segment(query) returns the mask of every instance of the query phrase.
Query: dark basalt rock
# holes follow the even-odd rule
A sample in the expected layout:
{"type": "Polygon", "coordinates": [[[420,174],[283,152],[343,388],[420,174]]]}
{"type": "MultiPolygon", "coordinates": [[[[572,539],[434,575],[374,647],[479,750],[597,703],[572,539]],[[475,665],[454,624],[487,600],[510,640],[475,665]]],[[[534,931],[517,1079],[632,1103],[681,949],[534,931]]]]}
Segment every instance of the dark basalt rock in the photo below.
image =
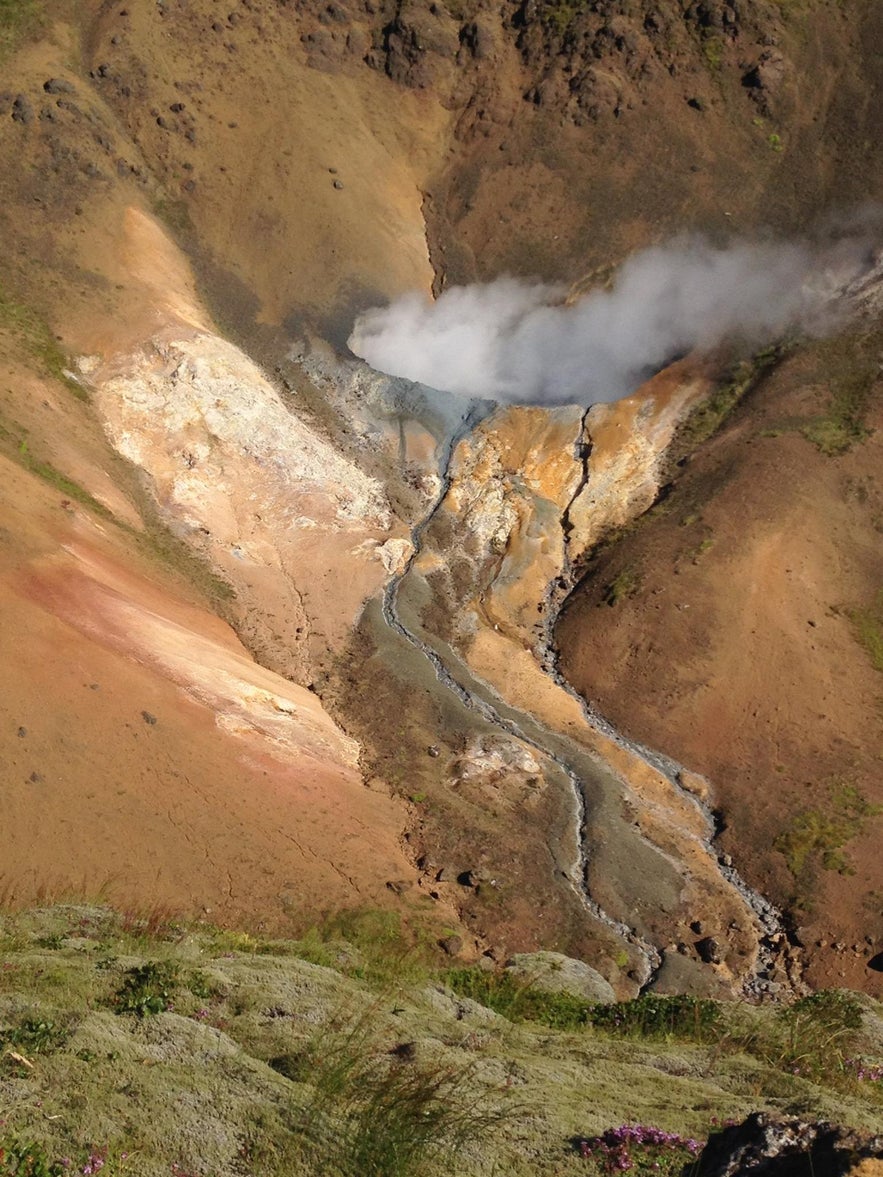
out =
{"type": "Polygon", "coordinates": [[[753,1113],[742,1123],[728,1127],[710,1138],[695,1166],[696,1177],[736,1177],[743,1174],[751,1174],[757,1177],[805,1177],[809,1172],[816,1177],[843,1177],[854,1169],[862,1159],[883,1157],[883,1137],[867,1135],[838,1127],[826,1122],[810,1122],[795,1118],[780,1119],[761,1113],[753,1113]]]}

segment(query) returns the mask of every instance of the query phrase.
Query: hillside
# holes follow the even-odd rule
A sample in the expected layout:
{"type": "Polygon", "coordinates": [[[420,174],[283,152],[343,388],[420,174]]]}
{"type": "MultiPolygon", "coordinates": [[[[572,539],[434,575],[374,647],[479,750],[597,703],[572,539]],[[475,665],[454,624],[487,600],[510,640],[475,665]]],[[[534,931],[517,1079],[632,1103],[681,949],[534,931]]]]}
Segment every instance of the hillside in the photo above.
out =
{"type": "Polygon", "coordinates": [[[526,988],[523,976],[504,984],[482,970],[430,970],[396,935],[394,921],[353,920],[294,942],[184,926],[93,907],[67,906],[2,919],[4,969],[0,978],[0,1167],[17,1174],[16,1157],[43,1163],[51,1177],[70,1171],[145,1174],[286,1174],[371,1175],[508,1173],[558,1176],[599,1171],[579,1146],[626,1122],[643,1125],[648,1144],[636,1140],[622,1153],[637,1170],[717,1172],[694,1159],[704,1140],[759,1107],[775,1117],[825,1117],[856,1130],[815,1164],[837,1162],[862,1177],[875,1177],[873,1150],[883,1126],[879,1078],[863,1052],[880,1049],[880,1004],[835,993],[790,1011],[659,1000],[611,1006],[526,988]],[[649,1145],[652,1127],[671,1134],[659,1148],[649,1145]]]}
{"type": "Polygon", "coordinates": [[[711,238],[859,235],[870,266],[879,243],[883,15],[863,0],[654,5],[648,2],[309,5],[243,0],[224,13],[207,0],[142,5],[33,3],[2,6],[0,343],[4,374],[0,426],[4,626],[2,887],[9,905],[97,896],[290,935],[350,907],[391,910],[470,962],[548,947],[591,962],[624,999],[647,987],[724,997],[796,997],[809,985],[848,984],[880,996],[881,880],[874,851],[879,827],[879,494],[875,479],[879,401],[879,273],[857,319],[826,340],[794,339],[790,350],[683,356],[614,405],[486,406],[469,417],[461,402],[370,370],[344,348],[356,313],[395,296],[508,273],[563,282],[571,298],[598,286],[633,249],[697,229],[711,238]]]}

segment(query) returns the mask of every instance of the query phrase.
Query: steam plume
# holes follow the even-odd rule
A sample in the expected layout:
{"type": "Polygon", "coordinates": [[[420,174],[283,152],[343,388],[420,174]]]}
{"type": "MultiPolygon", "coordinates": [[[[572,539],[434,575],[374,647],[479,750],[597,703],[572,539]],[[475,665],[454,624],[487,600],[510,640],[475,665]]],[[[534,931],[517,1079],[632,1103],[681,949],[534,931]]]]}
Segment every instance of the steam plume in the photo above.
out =
{"type": "Polygon", "coordinates": [[[643,379],[675,356],[695,349],[706,350],[733,336],[750,342],[768,340],[797,325],[808,326],[827,300],[818,273],[832,261],[807,245],[792,243],[741,243],[721,249],[695,237],[640,251],[623,264],[611,289],[592,291],[570,305],[563,304],[564,288],[503,278],[488,284],[449,288],[433,303],[416,294],[403,296],[387,307],[367,311],[357,319],[348,345],[377,370],[459,394],[505,401],[586,403],[613,400],[632,392],[643,379]]]}

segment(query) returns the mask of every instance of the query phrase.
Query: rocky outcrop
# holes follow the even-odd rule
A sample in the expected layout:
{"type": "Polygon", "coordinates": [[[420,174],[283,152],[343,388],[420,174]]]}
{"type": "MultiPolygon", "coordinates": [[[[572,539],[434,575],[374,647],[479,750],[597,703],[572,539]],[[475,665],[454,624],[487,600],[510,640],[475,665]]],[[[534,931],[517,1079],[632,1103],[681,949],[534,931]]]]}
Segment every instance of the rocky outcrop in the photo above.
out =
{"type": "Polygon", "coordinates": [[[808,1171],[820,1177],[879,1177],[883,1172],[883,1137],[843,1128],[824,1122],[814,1122],[795,1118],[780,1118],[764,1113],[754,1113],[741,1123],[730,1126],[712,1136],[697,1159],[694,1170],[698,1177],[740,1177],[744,1174],[755,1174],[759,1177],[799,1177],[808,1171]]]}
{"type": "Polygon", "coordinates": [[[406,528],[395,518],[383,486],[286,406],[279,391],[243,352],[213,332],[187,281],[186,266],[156,223],[131,209],[128,215],[127,258],[131,280],[155,291],[164,324],[151,338],[129,352],[81,358],[80,371],[90,385],[109,438],[119,452],[145,474],[162,515],[172,529],[192,546],[235,590],[241,632],[266,666],[309,684],[318,664],[343,643],[363,604],[406,561],[410,548],[406,528]]]}
{"type": "Polygon", "coordinates": [[[609,1003],[615,1001],[615,994],[611,985],[594,969],[586,963],[555,952],[542,952],[517,954],[506,963],[506,972],[526,985],[543,992],[569,994],[591,1002],[609,1003]]]}

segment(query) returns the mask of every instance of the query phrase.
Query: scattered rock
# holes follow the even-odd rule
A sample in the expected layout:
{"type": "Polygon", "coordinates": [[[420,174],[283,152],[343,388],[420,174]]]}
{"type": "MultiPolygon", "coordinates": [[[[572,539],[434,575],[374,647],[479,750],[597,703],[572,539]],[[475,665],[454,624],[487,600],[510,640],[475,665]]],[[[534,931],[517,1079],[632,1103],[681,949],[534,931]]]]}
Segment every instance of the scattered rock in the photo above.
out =
{"type": "Polygon", "coordinates": [[[412,888],[412,883],[407,880],[391,880],[386,883],[386,888],[398,896],[404,894],[412,888]]]}
{"type": "Polygon", "coordinates": [[[339,179],[334,179],[332,185],[334,189],[339,190],[343,190],[344,186],[343,182],[339,179]]]}
{"type": "Polygon", "coordinates": [[[716,965],[722,963],[724,957],[722,949],[718,941],[713,937],[708,936],[701,939],[696,942],[695,946],[701,960],[706,963],[716,965]]]}
{"type": "Polygon", "coordinates": [[[36,771],[33,771],[30,775],[28,779],[30,783],[42,783],[44,779],[43,775],[36,771]]]}
{"type": "Polygon", "coordinates": [[[11,115],[12,119],[25,125],[30,124],[34,118],[33,108],[27,97],[19,93],[13,101],[11,115]]]}
{"type": "Polygon", "coordinates": [[[438,942],[440,947],[450,956],[457,956],[462,951],[463,945],[463,941],[460,936],[454,935],[444,938],[438,942]]]}
{"type": "Polygon", "coordinates": [[[143,709],[141,713],[143,719],[145,723],[152,726],[157,724],[157,717],[151,713],[143,709]]]}
{"type": "Polygon", "coordinates": [[[608,1003],[615,1001],[614,989],[603,976],[585,962],[551,951],[516,954],[505,967],[507,972],[530,983],[535,989],[552,993],[564,992],[592,1001],[608,1003]]]}
{"type": "Polygon", "coordinates": [[[883,951],[870,958],[868,962],[868,967],[874,971],[883,972],[883,951]]]}
{"type": "Polygon", "coordinates": [[[53,94],[71,94],[75,93],[75,88],[68,80],[61,78],[51,78],[44,82],[43,89],[46,93],[53,94]]]}
{"type": "Polygon", "coordinates": [[[17,731],[18,738],[25,738],[27,735],[27,730],[25,726],[20,726],[17,731]]]}

